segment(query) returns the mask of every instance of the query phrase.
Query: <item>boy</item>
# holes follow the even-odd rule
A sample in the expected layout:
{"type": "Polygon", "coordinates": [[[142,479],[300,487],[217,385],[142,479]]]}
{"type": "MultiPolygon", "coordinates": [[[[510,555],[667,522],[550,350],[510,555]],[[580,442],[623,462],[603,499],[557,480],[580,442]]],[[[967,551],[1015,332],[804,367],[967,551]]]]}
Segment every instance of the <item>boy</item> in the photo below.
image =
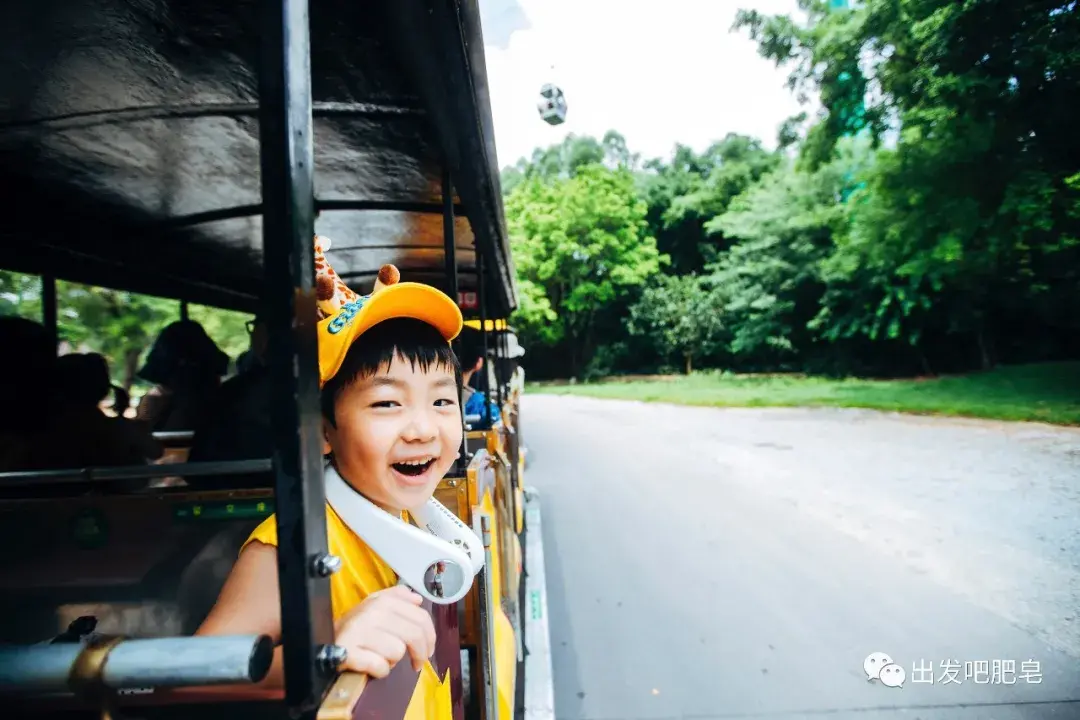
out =
{"type": "MultiPolygon", "coordinates": [[[[430,286],[398,282],[397,268],[385,265],[370,296],[358,297],[338,279],[322,254],[328,241],[316,237],[316,265],[321,319],[318,329],[324,455],[349,485],[384,510],[397,515],[424,504],[456,459],[462,442],[461,370],[449,344],[462,328],[461,310],[449,297],[430,286]]],[[[421,597],[397,582],[396,574],[327,506],[328,551],[343,560],[343,567],[330,578],[336,643],[348,651],[344,668],[382,679],[407,653],[420,675],[405,717],[450,716],[450,690],[428,661],[434,651],[435,633],[431,617],[421,607],[421,597]]],[[[196,634],[267,634],[280,641],[281,626],[277,571],[275,518],[271,516],[257,527],[246,542],[216,604],[196,634]]],[[[265,685],[280,686],[283,680],[280,647],[265,685]]]]}

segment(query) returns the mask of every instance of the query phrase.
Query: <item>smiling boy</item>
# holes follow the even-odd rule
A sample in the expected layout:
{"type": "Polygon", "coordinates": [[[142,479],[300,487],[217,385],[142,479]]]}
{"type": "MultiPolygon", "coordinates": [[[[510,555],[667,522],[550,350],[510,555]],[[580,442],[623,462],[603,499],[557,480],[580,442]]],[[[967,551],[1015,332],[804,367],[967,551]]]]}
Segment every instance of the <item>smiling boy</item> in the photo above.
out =
{"type": "MultiPolygon", "coordinates": [[[[321,320],[318,328],[322,415],[327,472],[336,472],[356,491],[386,511],[404,517],[405,511],[424,505],[455,460],[462,442],[461,369],[449,343],[461,331],[462,317],[456,302],[430,286],[399,282],[396,267],[384,266],[371,296],[357,297],[338,279],[324,258],[327,240],[316,237],[316,264],[321,320]]],[[[435,633],[430,615],[421,606],[421,597],[398,583],[396,573],[355,534],[329,504],[326,509],[329,552],[342,559],[342,568],[330,578],[336,643],[348,651],[344,668],[382,679],[407,653],[420,675],[405,718],[450,717],[449,681],[441,681],[429,660],[434,651],[435,633]]],[[[279,642],[281,629],[277,566],[276,520],[272,515],[257,527],[246,542],[215,605],[196,634],[267,634],[279,642]]],[[[265,685],[273,687],[283,684],[280,647],[265,685]]]]}

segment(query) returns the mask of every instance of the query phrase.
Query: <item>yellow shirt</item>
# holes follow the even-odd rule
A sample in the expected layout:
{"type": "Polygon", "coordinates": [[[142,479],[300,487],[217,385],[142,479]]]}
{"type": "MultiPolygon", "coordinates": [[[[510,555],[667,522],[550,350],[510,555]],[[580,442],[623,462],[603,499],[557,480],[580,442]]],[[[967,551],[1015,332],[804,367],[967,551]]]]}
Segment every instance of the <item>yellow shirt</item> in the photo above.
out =
{"type": "MultiPolygon", "coordinates": [[[[397,574],[356,535],[345,524],[328,504],[326,510],[328,547],[330,553],[342,559],[342,568],[330,577],[331,600],[334,620],[338,620],[372,593],[397,585],[397,574]]],[[[449,720],[453,714],[449,675],[441,682],[431,663],[427,661],[420,672],[415,689],[405,714],[405,720],[449,720]]],[[[271,515],[254,530],[244,545],[256,540],[277,548],[276,517],[271,515]]],[[[401,662],[408,662],[407,656],[401,662]]]]}

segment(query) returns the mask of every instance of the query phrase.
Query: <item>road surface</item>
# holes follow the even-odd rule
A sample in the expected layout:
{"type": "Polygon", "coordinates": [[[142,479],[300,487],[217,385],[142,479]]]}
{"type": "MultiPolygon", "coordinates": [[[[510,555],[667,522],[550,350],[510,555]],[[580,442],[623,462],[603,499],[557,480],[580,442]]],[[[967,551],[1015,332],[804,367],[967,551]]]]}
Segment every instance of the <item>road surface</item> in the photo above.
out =
{"type": "Polygon", "coordinates": [[[1008,720],[1080,717],[1080,431],[1037,425],[911,417],[856,410],[724,410],[528,394],[523,405],[523,438],[532,455],[526,481],[541,490],[557,720],[708,720],[712,718],[800,718],[1008,720]],[[873,652],[887,653],[903,669],[907,679],[899,689],[868,680],[863,660],[873,652]]]}

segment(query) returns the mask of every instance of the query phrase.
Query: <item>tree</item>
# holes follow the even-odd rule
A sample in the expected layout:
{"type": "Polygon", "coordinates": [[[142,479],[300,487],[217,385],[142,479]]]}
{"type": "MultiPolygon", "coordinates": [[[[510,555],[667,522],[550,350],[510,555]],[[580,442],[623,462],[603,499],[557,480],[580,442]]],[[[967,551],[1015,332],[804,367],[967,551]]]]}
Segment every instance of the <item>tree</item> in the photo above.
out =
{"type": "Polygon", "coordinates": [[[640,300],[631,307],[626,327],[631,334],[643,337],[653,344],[656,354],[665,360],[673,356],[679,357],[687,375],[693,371],[694,359],[713,352],[720,343],[723,329],[722,306],[708,279],[693,275],[658,275],[646,288],[640,300]]]}
{"type": "Polygon", "coordinates": [[[628,147],[624,136],[614,130],[610,130],[605,133],[601,141],[604,151],[604,164],[608,167],[614,169],[624,168],[632,171],[636,170],[641,160],[640,154],[631,152],[628,147]]]}
{"type": "Polygon", "coordinates": [[[724,315],[731,334],[730,352],[767,365],[794,361],[807,351],[814,338],[808,324],[817,313],[824,287],[819,265],[833,253],[835,237],[846,228],[847,210],[841,198],[860,165],[869,161],[869,151],[864,142],[843,159],[812,173],[797,171],[789,162],[733,201],[729,210],[706,224],[706,230],[738,240],[711,268],[712,281],[723,298],[724,315]]]}
{"type": "Polygon", "coordinates": [[[595,330],[599,316],[658,271],[662,260],[654,239],[646,233],[645,205],[635,195],[632,175],[626,169],[612,170],[599,164],[578,167],[573,177],[545,181],[535,176],[522,182],[506,200],[508,226],[517,269],[529,299],[512,321],[522,324],[523,333],[543,343],[562,342],[569,354],[571,373],[580,377],[599,345],[595,330]],[[547,324],[553,321],[558,324],[558,331],[547,324]]]}
{"type": "Polygon", "coordinates": [[[832,11],[824,2],[801,0],[810,20],[801,26],[789,17],[740,12],[736,25],[758,40],[761,54],[793,69],[788,82],[802,93],[819,92],[825,111],[800,148],[803,164],[810,170],[830,161],[839,139],[864,127],[873,140],[890,141],[852,206],[850,231],[838,237],[837,253],[824,267],[829,288],[816,324],[830,338],[862,336],[874,340],[904,340],[916,347],[930,337],[939,356],[943,346],[987,369],[999,361],[1004,347],[1016,358],[1028,357],[1019,339],[1052,332],[1062,338],[1080,329],[1061,309],[1080,303],[1080,257],[1074,242],[1080,229],[1071,210],[1076,196],[1068,181],[1080,170],[1080,138],[1070,130],[1071,98],[1080,78],[1080,9],[1072,2],[968,0],[867,0],[853,10],[832,11]]]}
{"type": "Polygon", "coordinates": [[[38,321],[42,319],[43,312],[41,294],[42,287],[40,278],[15,272],[0,270],[0,316],[19,316],[38,321]]]}
{"type": "Polygon", "coordinates": [[[578,136],[572,133],[566,136],[561,143],[544,148],[535,149],[530,159],[520,159],[514,167],[510,169],[510,192],[516,182],[522,179],[537,177],[545,179],[567,178],[573,176],[579,168],[593,164],[602,163],[609,152],[601,142],[590,136],[578,136]]]}
{"type": "Polygon", "coordinates": [[[760,140],[730,132],[724,139],[713,144],[699,156],[686,146],[677,146],[671,164],[655,161],[647,167],[655,173],[642,181],[642,188],[650,207],[650,219],[660,250],[672,258],[672,268],[679,273],[698,273],[726,247],[725,239],[719,235],[709,236],[704,230],[705,223],[725,211],[733,200],[777,166],[779,156],[764,149],[760,140]]]}

